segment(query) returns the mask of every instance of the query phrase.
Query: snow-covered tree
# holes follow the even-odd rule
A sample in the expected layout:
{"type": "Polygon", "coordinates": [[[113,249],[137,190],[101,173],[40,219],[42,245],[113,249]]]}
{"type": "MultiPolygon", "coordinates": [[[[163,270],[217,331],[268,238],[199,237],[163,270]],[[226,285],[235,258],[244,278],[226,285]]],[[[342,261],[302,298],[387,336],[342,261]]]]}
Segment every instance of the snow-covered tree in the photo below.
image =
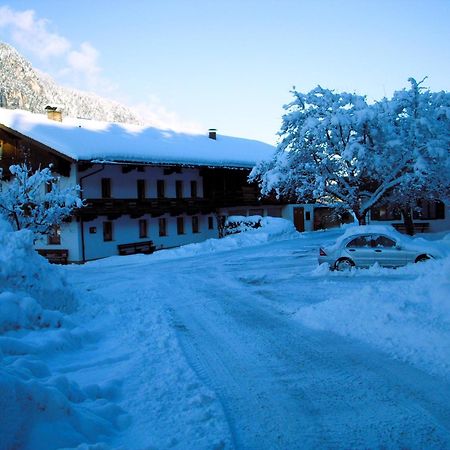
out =
{"type": "Polygon", "coordinates": [[[353,212],[361,225],[365,222],[367,212],[384,197],[402,189],[415,190],[433,176],[448,186],[448,177],[442,176],[442,165],[449,166],[448,93],[435,94],[422,92],[418,83],[411,79],[412,89],[397,92],[392,100],[385,99],[372,105],[368,105],[364,97],[347,93],[338,93],[318,87],[306,94],[293,91],[294,101],[284,107],[288,113],[284,116],[280,134],[282,139],[272,160],[262,162],[253,169],[249,179],[258,181],[263,195],[275,191],[278,196],[294,198],[298,201],[318,200],[335,203],[353,212]]]}
{"type": "Polygon", "coordinates": [[[383,194],[395,184],[395,177],[391,172],[396,159],[387,157],[378,143],[378,127],[376,126],[374,112],[367,103],[364,97],[348,93],[338,93],[318,87],[306,94],[293,91],[294,101],[284,107],[289,112],[284,116],[280,135],[282,139],[273,160],[260,163],[251,173],[251,179],[259,182],[263,195],[274,191],[280,196],[287,196],[302,201],[313,199],[337,203],[346,209],[353,211],[359,222],[364,224],[367,211],[376,203],[383,194]]]}
{"type": "Polygon", "coordinates": [[[412,87],[408,90],[396,91],[390,101],[384,101],[386,114],[380,115],[384,124],[383,132],[390,144],[392,151],[400,155],[406,155],[409,159],[404,175],[399,183],[386,195],[386,203],[396,207],[402,212],[407,232],[412,235],[414,231],[412,212],[418,199],[427,200],[444,199],[450,197],[450,94],[446,92],[434,93],[423,87],[423,80],[418,83],[415,79],[409,78],[412,87]]]}
{"type": "Polygon", "coordinates": [[[9,167],[12,175],[11,181],[0,181],[0,211],[10,222],[16,230],[28,229],[37,234],[49,234],[71,214],[74,208],[82,207],[83,203],[79,195],[79,186],[74,186],[62,188],[58,179],[51,171],[51,167],[32,171],[26,163],[9,167]]]}

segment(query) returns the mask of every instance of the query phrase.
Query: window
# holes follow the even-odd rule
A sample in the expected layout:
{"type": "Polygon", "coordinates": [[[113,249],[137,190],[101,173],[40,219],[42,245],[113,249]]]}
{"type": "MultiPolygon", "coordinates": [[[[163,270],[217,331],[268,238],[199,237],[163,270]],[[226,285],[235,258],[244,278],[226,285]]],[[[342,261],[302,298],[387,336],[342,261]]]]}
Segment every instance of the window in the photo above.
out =
{"type": "Polygon", "coordinates": [[[374,240],[372,241],[372,245],[375,247],[381,247],[392,248],[396,246],[396,242],[393,240],[385,236],[374,236],[374,240]]]}
{"type": "Polygon", "coordinates": [[[146,184],[144,179],[138,179],[137,182],[137,198],[140,200],[144,200],[146,197],[146,184]]]}
{"type": "Polygon", "coordinates": [[[105,242],[108,241],[112,241],[113,239],[113,231],[112,222],[108,221],[107,222],[103,222],[103,239],[105,242]]]}
{"type": "Polygon", "coordinates": [[[213,217],[209,216],[211,217],[208,217],[208,229],[210,230],[214,229],[214,224],[213,217]]]}
{"type": "Polygon", "coordinates": [[[193,216],[192,219],[192,232],[195,233],[199,233],[199,221],[197,216],[193,216]]]}
{"type": "Polygon", "coordinates": [[[143,219],[141,220],[139,220],[139,237],[141,238],[145,238],[148,236],[147,225],[147,220],[143,219]]]}
{"type": "Polygon", "coordinates": [[[101,181],[101,188],[102,198],[111,198],[111,179],[109,178],[102,178],[101,181]]]}
{"type": "Polygon", "coordinates": [[[54,225],[51,230],[47,237],[47,241],[48,245],[60,245],[61,243],[61,231],[59,226],[58,225],[54,225]]]}
{"type": "Polygon", "coordinates": [[[417,203],[417,207],[413,211],[413,218],[417,220],[430,220],[445,219],[445,206],[443,202],[439,201],[434,201],[420,200],[417,203]]]}
{"type": "Polygon", "coordinates": [[[166,219],[164,218],[160,218],[159,221],[159,236],[164,237],[162,236],[167,236],[167,232],[166,219]]]}
{"type": "Polygon", "coordinates": [[[160,198],[164,198],[165,196],[165,181],[163,180],[157,180],[157,197],[160,198]]]}
{"type": "Polygon", "coordinates": [[[380,205],[382,206],[371,208],[371,219],[379,221],[386,221],[401,220],[401,215],[400,211],[396,208],[386,205],[380,205]]]}
{"type": "Polygon", "coordinates": [[[306,211],[305,214],[305,220],[307,220],[307,221],[311,220],[311,215],[310,211],[306,211]]]}
{"type": "Polygon", "coordinates": [[[184,234],[184,218],[182,217],[178,217],[177,220],[177,234],[181,235],[184,234]]]}
{"type": "Polygon", "coordinates": [[[176,198],[179,199],[183,198],[183,181],[181,180],[176,180],[175,185],[176,183],[176,198]]]}
{"type": "Polygon", "coordinates": [[[197,198],[198,194],[197,187],[197,181],[194,180],[190,182],[191,194],[191,198],[197,198]]]}
{"type": "Polygon", "coordinates": [[[359,236],[347,243],[346,247],[371,247],[371,237],[369,236],[359,236]]]}

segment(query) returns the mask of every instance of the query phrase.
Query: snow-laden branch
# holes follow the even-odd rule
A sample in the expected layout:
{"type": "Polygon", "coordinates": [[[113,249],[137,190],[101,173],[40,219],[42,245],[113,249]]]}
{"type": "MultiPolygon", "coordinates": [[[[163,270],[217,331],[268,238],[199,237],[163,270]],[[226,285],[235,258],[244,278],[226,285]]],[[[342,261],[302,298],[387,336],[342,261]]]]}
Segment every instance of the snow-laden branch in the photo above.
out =
{"type": "Polygon", "coordinates": [[[449,192],[450,168],[450,98],[448,93],[431,93],[414,80],[411,80],[411,89],[396,92],[391,99],[368,105],[364,97],[353,94],[332,92],[319,86],[306,94],[293,91],[294,100],[285,107],[286,111],[280,131],[281,142],[273,159],[259,163],[252,171],[251,179],[257,181],[264,195],[275,192],[280,196],[296,196],[297,201],[321,200],[330,196],[355,213],[361,223],[370,208],[394,195],[405,199],[410,191],[411,195],[449,192]]]}
{"type": "Polygon", "coordinates": [[[36,234],[48,234],[56,225],[60,225],[66,218],[70,216],[75,208],[84,206],[79,194],[80,186],[71,186],[63,188],[59,178],[52,173],[51,167],[33,171],[25,164],[10,166],[12,177],[11,181],[0,181],[0,212],[7,217],[16,230],[25,229],[30,229],[36,234]]]}

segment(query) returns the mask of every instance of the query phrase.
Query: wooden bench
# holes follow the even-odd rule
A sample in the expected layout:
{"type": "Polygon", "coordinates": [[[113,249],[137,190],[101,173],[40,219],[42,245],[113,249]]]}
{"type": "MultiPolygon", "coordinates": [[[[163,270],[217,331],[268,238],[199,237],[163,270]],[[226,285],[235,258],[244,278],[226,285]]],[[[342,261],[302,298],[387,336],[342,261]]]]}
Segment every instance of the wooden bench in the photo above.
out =
{"type": "Polygon", "coordinates": [[[121,244],[117,246],[118,248],[119,255],[129,255],[142,253],[145,254],[150,254],[154,252],[156,248],[153,241],[144,241],[146,242],[141,242],[125,244],[121,244]]]}
{"type": "MultiPolygon", "coordinates": [[[[420,233],[424,233],[429,231],[430,229],[430,223],[426,222],[421,222],[419,223],[414,223],[414,231],[420,233]]],[[[392,226],[398,231],[402,233],[406,233],[406,228],[404,223],[393,223],[392,226]]]]}
{"type": "Polygon", "coordinates": [[[50,263],[55,264],[67,264],[68,262],[68,257],[69,251],[66,249],[38,249],[37,252],[42,256],[46,258],[50,263]]]}

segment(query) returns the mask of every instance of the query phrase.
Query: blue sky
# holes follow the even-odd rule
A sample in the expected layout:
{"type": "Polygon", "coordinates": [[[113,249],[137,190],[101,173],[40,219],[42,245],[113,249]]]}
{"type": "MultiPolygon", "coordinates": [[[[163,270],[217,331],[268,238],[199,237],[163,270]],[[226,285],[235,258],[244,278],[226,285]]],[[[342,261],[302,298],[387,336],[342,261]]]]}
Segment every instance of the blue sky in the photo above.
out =
{"type": "Polygon", "coordinates": [[[139,108],[156,124],[185,130],[202,131],[215,126],[220,133],[253,138],[274,144],[283,112],[282,105],[290,101],[290,90],[294,84],[299,91],[308,91],[318,84],[330,88],[367,94],[370,99],[378,99],[406,86],[408,77],[429,77],[426,83],[432,90],[450,90],[450,0],[407,1],[403,0],[320,0],[270,0],[184,1],[178,0],[154,1],[134,0],[113,2],[102,0],[67,2],[56,0],[22,1],[0,2],[0,40],[13,45],[38,68],[48,73],[65,85],[99,93],[139,108]]]}

